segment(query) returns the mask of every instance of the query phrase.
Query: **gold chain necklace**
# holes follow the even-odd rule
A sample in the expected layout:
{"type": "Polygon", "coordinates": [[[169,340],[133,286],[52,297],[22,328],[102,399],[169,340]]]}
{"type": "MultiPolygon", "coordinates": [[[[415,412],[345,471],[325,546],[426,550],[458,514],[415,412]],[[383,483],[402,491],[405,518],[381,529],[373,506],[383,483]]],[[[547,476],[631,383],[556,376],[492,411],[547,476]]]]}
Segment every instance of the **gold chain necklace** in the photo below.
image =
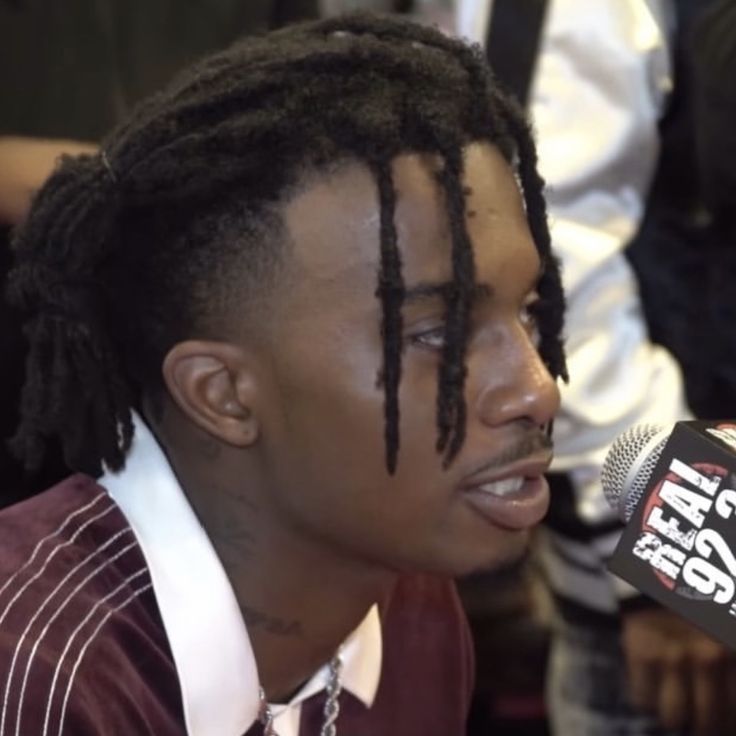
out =
{"type": "MultiPolygon", "coordinates": [[[[338,699],[342,688],[340,677],[342,664],[339,650],[329,664],[329,678],[326,687],[327,696],[323,710],[323,722],[320,732],[320,736],[336,736],[336,728],[335,724],[340,708],[338,699]]],[[[264,736],[279,736],[273,727],[274,716],[266,699],[264,688],[259,686],[259,721],[264,727],[264,736]]]]}

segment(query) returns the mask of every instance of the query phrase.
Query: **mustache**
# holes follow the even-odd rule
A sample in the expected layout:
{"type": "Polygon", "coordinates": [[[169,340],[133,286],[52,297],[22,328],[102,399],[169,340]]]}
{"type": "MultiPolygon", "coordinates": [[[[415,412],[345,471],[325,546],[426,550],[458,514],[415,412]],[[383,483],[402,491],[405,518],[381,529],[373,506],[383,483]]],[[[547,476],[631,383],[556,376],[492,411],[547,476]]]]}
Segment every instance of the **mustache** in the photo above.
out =
{"type": "Polygon", "coordinates": [[[552,450],[554,446],[553,442],[547,431],[539,429],[526,434],[513,444],[498,454],[492,459],[475,470],[471,475],[476,475],[502,467],[517,461],[525,459],[541,451],[552,450]]]}

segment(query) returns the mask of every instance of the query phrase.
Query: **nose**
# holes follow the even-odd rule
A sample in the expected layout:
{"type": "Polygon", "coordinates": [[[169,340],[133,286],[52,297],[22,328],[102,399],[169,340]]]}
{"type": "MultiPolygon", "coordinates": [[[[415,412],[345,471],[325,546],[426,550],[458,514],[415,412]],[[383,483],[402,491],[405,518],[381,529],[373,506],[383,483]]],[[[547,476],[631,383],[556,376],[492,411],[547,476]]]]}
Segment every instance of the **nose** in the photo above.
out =
{"type": "Polygon", "coordinates": [[[558,387],[541,358],[536,347],[524,331],[519,329],[513,339],[506,340],[502,350],[493,350],[493,355],[475,367],[480,373],[476,408],[478,417],[484,425],[496,427],[522,419],[537,426],[543,426],[551,422],[560,407],[560,395],[558,387]]]}

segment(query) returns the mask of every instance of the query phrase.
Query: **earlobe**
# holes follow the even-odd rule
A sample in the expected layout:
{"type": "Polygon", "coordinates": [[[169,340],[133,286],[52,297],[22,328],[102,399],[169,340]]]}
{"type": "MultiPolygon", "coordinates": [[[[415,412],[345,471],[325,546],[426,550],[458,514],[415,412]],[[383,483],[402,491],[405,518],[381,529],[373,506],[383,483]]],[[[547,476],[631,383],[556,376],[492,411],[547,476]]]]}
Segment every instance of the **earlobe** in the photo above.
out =
{"type": "Polygon", "coordinates": [[[165,384],[172,398],[180,409],[199,427],[220,440],[236,447],[248,447],[258,439],[259,428],[255,408],[255,380],[248,368],[248,363],[241,348],[227,343],[200,341],[185,341],[174,346],[165,357],[162,368],[165,384]]]}

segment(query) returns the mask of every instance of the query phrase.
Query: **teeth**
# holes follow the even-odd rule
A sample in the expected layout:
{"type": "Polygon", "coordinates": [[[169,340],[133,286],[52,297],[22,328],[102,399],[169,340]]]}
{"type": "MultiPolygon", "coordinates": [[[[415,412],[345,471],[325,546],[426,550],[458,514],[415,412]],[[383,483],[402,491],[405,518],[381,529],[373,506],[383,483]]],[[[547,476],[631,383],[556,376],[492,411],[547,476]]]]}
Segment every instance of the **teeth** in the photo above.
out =
{"type": "Polygon", "coordinates": [[[502,497],[516,493],[520,490],[524,482],[524,477],[516,477],[504,479],[499,481],[488,483],[478,486],[478,490],[489,493],[496,496],[502,497]]]}

